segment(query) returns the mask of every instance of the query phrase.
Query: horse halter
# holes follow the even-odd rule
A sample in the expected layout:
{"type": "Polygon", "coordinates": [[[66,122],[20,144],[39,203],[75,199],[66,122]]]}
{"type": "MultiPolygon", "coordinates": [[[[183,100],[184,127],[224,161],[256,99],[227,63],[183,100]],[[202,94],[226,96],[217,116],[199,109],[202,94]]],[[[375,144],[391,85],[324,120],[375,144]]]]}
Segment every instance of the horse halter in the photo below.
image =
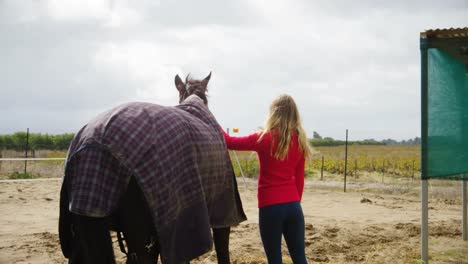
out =
{"type": "Polygon", "coordinates": [[[185,88],[183,89],[183,93],[180,94],[180,102],[178,103],[182,103],[185,99],[194,94],[201,98],[204,102],[206,106],[207,104],[206,87],[203,87],[203,84],[199,81],[189,81],[185,83],[185,88]]]}
{"type": "Polygon", "coordinates": [[[184,88],[183,93],[180,93],[179,98],[179,104],[181,103],[189,96],[188,93],[187,89],[185,89],[184,88]]]}

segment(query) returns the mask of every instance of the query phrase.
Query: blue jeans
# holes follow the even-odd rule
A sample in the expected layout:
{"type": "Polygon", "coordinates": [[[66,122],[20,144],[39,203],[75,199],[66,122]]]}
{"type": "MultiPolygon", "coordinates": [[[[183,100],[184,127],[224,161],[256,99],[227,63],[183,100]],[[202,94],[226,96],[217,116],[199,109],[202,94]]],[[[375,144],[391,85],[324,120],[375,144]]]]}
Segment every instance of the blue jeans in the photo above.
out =
{"type": "Polygon", "coordinates": [[[259,224],[261,237],[266,255],[267,255],[268,263],[273,264],[282,263],[281,244],[282,234],[284,237],[293,263],[298,264],[308,263],[305,256],[305,237],[304,218],[301,206],[299,202],[291,202],[289,203],[277,204],[260,208],[259,211],[259,224]]]}

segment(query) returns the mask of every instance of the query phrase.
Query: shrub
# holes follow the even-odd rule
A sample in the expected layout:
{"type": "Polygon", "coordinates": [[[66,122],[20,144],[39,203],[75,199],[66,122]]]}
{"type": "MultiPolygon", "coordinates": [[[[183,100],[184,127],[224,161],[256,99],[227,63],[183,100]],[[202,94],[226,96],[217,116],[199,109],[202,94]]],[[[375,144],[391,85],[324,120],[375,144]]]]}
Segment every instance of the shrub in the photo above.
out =
{"type": "Polygon", "coordinates": [[[33,174],[29,173],[25,173],[13,172],[13,173],[9,175],[9,179],[32,179],[34,178],[33,174]]]}

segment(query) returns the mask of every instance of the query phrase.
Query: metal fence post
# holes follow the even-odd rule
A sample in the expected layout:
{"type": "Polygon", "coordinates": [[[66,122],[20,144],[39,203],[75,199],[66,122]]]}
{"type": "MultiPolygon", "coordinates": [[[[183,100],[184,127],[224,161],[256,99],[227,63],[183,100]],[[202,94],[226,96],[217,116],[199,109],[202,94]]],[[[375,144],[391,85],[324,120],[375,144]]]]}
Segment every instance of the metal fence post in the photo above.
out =
{"type": "Polygon", "coordinates": [[[356,167],[358,167],[357,163],[357,159],[355,159],[355,164],[354,165],[355,169],[354,170],[355,172],[354,175],[355,173],[354,177],[357,178],[358,178],[358,173],[357,175],[358,168],[356,167]]]}
{"type": "Polygon", "coordinates": [[[424,264],[428,264],[428,208],[428,161],[427,156],[428,146],[427,142],[428,136],[428,64],[428,54],[427,39],[420,38],[421,64],[421,259],[424,264]]]}
{"type": "Polygon", "coordinates": [[[322,160],[321,173],[321,179],[323,182],[323,178],[324,164],[324,156],[322,156],[322,160]]]}
{"type": "Polygon", "coordinates": [[[346,134],[345,151],[345,159],[344,176],[344,192],[346,192],[346,188],[347,172],[347,161],[348,139],[348,129],[346,129],[346,134]]]}
{"type": "Polygon", "coordinates": [[[468,212],[467,206],[468,206],[467,202],[468,196],[467,184],[467,180],[463,180],[462,183],[462,229],[462,238],[464,241],[468,241],[468,222],[467,224],[468,218],[468,212]]]}
{"type": "Polygon", "coordinates": [[[382,183],[384,183],[385,168],[385,160],[383,160],[382,167],[383,165],[382,170],[382,183]]]}
{"type": "Polygon", "coordinates": [[[424,179],[425,180],[421,180],[421,259],[424,264],[428,264],[428,180],[424,179]]]}
{"type": "Polygon", "coordinates": [[[25,151],[25,157],[24,172],[25,176],[27,173],[27,160],[28,156],[29,140],[29,128],[27,128],[26,140],[25,151]]]}

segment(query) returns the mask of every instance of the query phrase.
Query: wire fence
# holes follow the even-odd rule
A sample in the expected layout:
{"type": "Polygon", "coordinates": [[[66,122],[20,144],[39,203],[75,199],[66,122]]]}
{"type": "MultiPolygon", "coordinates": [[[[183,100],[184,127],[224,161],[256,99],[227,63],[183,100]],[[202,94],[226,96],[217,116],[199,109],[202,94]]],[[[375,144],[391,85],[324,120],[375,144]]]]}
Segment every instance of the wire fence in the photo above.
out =
{"type": "MultiPolygon", "coordinates": [[[[366,176],[373,175],[373,181],[386,182],[396,179],[404,179],[413,181],[419,178],[420,164],[418,147],[390,146],[350,146],[347,160],[346,172],[350,180],[356,181],[358,180],[365,181],[366,176]]],[[[66,151],[43,150],[30,150],[27,155],[23,151],[3,150],[0,154],[0,179],[23,177],[37,178],[50,177],[62,177],[66,151]]],[[[316,147],[312,159],[307,161],[305,171],[307,178],[317,180],[339,180],[339,177],[344,176],[345,168],[345,157],[343,147],[316,147]]],[[[236,175],[240,176],[241,168],[246,177],[254,178],[258,176],[260,166],[255,152],[240,152],[238,154],[239,163],[231,154],[236,175]]]]}
{"type": "Polygon", "coordinates": [[[0,179],[26,179],[39,178],[62,177],[66,153],[62,151],[41,150],[37,151],[28,151],[27,156],[23,151],[5,150],[0,151],[0,179]]]}

